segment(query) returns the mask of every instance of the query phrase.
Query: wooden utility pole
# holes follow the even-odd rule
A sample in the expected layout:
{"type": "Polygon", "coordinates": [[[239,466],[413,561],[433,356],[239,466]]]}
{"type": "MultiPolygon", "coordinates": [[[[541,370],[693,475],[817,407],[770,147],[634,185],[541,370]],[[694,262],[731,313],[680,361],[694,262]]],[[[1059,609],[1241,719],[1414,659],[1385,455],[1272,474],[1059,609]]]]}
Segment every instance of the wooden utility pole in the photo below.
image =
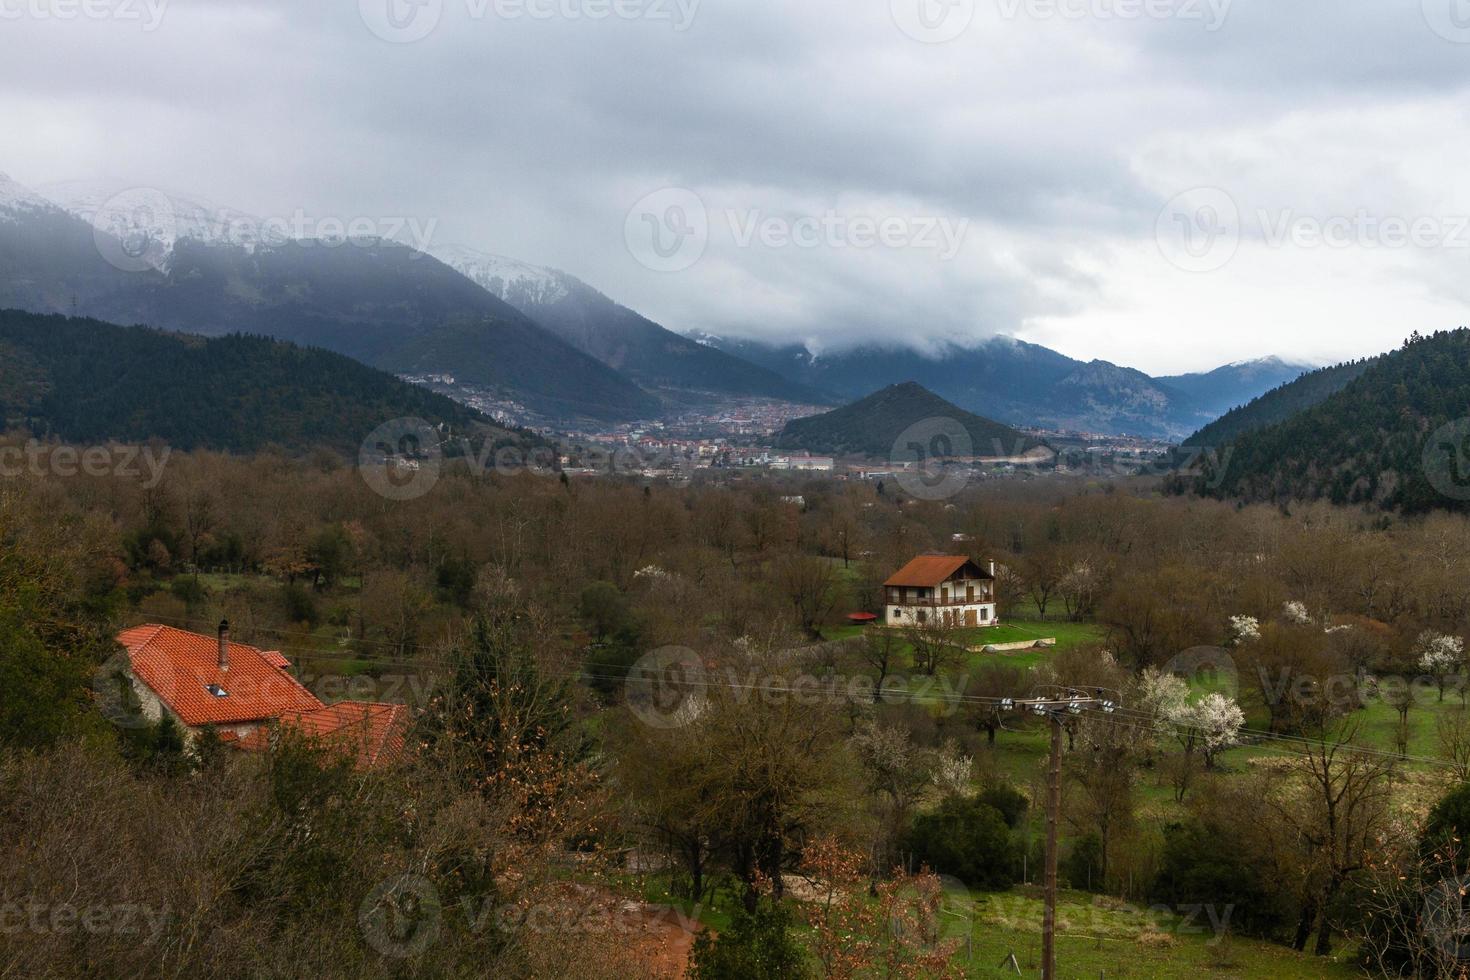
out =
{"type": "Polygon", "coordinates": [[[1052,980],[1055,976],[1055,929],[1057,894],[1058,830],[1061,802],[1061,768],[1063,720],[1058,712],[1048,712],[1051,732],[1048,778],[1047,833],[1045,860],[1042,972],[1043,980],[1052,980]]]}
{"type": "Polygon", "coordinates": [[[1044,910],[1042,948],[1042,980],[1055,980],[1055,944],[1057,889],[1058,843],[1061,801],[1061,769],[1063,728],[1068,715],[1080,715],[1085,709],[1097,709],[1110,715],[1116,708],[1115,702],[1102,699],[1100,690],[1097,697],[1085,697],[1069,691],[1068,697],[1059,699],[1002,700],[1001,711],[1029,707],[1035,714],[1047,718],[1051,725],[1051,735],[1048,774],[1047,833],[1044,878],[1044,910]]]}

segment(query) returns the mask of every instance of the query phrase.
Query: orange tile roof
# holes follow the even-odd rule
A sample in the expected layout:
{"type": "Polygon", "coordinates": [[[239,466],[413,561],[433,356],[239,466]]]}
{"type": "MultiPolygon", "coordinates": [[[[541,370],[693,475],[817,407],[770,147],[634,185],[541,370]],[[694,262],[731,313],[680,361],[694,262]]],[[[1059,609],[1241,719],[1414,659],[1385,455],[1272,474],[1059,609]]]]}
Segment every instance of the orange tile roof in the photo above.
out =
{"type": "Polygon", "coordinates": [[[290,661],[278,651],[263,651],[262,656],[272,665],[285,670],[291,666],[290,661]]]}
{"type": "MultiPolygon", "coordinates": [[[[345,701],[311,711],[286,713],[280,717],[280,725],[294,728],[329,748],[347,751],[355,756],[357,769],[368,769],[401,761],[404,755],[409,718],[407,706],[400,704],[345,701]]],[[[249,733],[238,746],[251,751],[263,751],[269,744],[269,733],[264,727],[249,733]]]]}
{"type": "Polygon", "coordinates": [[[218,638],[153,624],[123,630],[116,639],[127,650],[133,674],[155,692],[186,725],[225,724],[271,719],[292,711],[310,711],[322,708],[322,703],[290,675],[267,659],[259,648],[236,642],[229,642],[229,669],[221,670],[218,664],[218,638]],[[224,697],[211,692],[212,686],[224,692],[224,697]]]}
{"type": "Polygon", "coordinates": [[[980,578],[991,577],[967,556],[939,555],[924,555],[915,558],[887,580],[883,585],[897,587],[934,587],[949,579],[967,565],[972,565],[980,578]]]}

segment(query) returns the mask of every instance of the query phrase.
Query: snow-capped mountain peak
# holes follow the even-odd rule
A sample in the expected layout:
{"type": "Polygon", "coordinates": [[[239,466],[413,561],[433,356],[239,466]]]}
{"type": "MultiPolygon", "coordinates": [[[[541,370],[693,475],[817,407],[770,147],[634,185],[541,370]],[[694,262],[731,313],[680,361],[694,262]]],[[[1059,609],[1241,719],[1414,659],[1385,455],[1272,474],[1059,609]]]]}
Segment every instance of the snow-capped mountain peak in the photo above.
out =
{"type": "Polygon", "coordinates": [[[433,256],[501,299],[518,307],[525,305],[538,306],[556,302],[569,294],[564,274],[556,270],[533,265],[511,258],[483,252],[461,245],[446,245],[430,249],[433,256]]]}
{"type": "Polygon", "coordinates": [[[13,219],[23,212],[39,210],[54,209],[56,205],[27,187],[11,179],[8,174],[0,171],[0,219],[13,219]]]}
{"type": "Polygon", "coordinates": [[[262,242],[262,220],[252,215],[199,198],[159,188],[131,186],[119,181],[103,179],[63,181],[42,185],[45,195],[73,214],[126,244],[130,252],[161,270],[178,240],[188,238],[214,244],[231,244],[252,247],[262,242]]]}

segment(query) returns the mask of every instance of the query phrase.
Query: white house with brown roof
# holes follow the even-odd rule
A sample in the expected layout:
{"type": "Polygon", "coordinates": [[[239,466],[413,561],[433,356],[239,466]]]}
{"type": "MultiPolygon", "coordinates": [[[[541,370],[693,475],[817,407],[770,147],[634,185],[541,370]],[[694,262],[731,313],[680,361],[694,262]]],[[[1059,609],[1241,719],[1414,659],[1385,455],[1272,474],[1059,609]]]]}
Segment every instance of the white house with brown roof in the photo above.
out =
{"type": "Polygon", "coordinates": [[[931,554],[916,557],[885,582],[885,610],[883,621],[887,626],[914,626],[938,623],[949,626],[989,626],[998,624],[993,561],[983,567],[967,556],[931,554]]]}

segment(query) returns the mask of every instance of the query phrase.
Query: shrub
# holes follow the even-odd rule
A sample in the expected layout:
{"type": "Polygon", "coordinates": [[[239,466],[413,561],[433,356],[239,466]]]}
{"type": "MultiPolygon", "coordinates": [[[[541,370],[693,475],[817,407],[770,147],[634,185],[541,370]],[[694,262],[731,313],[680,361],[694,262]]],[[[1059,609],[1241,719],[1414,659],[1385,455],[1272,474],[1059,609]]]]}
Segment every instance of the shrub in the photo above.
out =
{"type": "Polygon", "coordinates": [[[1060,871],[1073,889],[1089,891],[1101,891],[1105,888],[1101,864],[1102,848],[1100,837],[1094,833],[1089,833],[1075,842],[1068,856],[1061,864],[1060,871]]]}
{"type": "Polygon", "coordinates": [[[305,623],[314,627],[320,618],[315,598],[307,588],[297,582],[282,586],[281,596],[282,608],[289,623],[305,623]]]}
{"type": "Polygon", "coordinates": [[[699,933],[693,945],[689,974],[692,980],[781,980],[806,977],[809,973],[803,949],[791,935],[792,917],[786,905],[763,897],[753,913],[738,905],[729,927],[717,936],[706,930],[699,933]]]}
{"type": "Polygon", "coordinates": [[[908,845],[917,860],[937,872],[958,878],[968,887],[989,890],[1005,890],[1015,882],[1018,861],[1008,825],[1002,813],[993,806],[977,799],[951,797],[943,802],[937,810],[917,818],[909,835],[908,845]]]}
{"type": "Polygon", "coordinates": [[[1252,865],[1245,854],[1198,821],[1167,826],[1161,867],[1151,890],[1152,900],[1177,908],[1189,905],[1212,905],[1221,910],[1230,908],[1230,925],[1247,934],[1270,937],[1290,918],[1290,912],[1279,885],[1267,880],[1261,869],[1252,865]]]}
{"type": "Polygon", "coordinates": [[[989,786],[979,794],[978,800],[993,807],[1000,812],[1009,828],[1015,829],[1019,826],[1029,806],[1029,799],[1013,786],[1005,783],[996,783],[989,786]]]}
{"type": "Polygon", "coordinates": [[[208,598],[208,592],[199,581],[192,576],[181,576],[173,580],[169,588],[170,593],[176,598],[184,602],[188,608],[193,609],[203,604],[208,598]]]}
{"type": "Polygon", "coordinates": [[[1427,862],[1439,866],[1435,869],[1446,876],[1465,874],[1470,865],[1466,858],[1467,847],[1463,842],[1470,841],[1470,783],[1465,783],[1451,790],[1438,801],[1430,811],[1420,842],[1421,857],[1427,862]]]}

